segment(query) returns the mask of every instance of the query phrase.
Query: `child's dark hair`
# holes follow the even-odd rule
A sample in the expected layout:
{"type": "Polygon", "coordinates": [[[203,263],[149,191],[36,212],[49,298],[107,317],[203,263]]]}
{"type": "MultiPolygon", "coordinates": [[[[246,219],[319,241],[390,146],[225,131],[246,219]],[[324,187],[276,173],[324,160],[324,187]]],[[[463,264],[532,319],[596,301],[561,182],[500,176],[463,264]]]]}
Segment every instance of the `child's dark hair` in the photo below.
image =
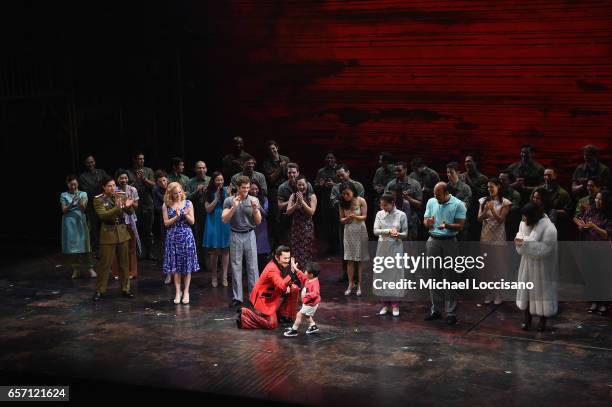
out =
{"type": "Polygon", "coordinates": [[[315,262],[307,262],[306,266],[306,270],[304,270],[308,273],[311,273],[314,277],[318,277],[320,270],[319,264],[315,262]]]}

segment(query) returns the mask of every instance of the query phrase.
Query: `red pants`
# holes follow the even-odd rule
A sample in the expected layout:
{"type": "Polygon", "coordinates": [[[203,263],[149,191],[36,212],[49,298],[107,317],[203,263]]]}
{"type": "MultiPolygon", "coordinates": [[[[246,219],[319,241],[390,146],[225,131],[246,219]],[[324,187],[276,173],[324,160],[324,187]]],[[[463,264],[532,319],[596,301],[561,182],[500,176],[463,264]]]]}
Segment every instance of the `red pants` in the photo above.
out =
{"type": "Polygon", "coordinates": [[[242,328],[245,329],[274,329],[278,327],[278,320],[276,314],[270,315],[270,316],[258,313],[247,308],[243,307],[241,310],[241,316],[240,316],[242,328]]]}
{"type": "Polygon", "coordinates": [[[300,292],[299,288],[295,284],[291,284],[291,289],[289,294],[283,295],[284,299],[280,307],[278,312],[280,316],[286,318],[295,319],[297,313],[298,303],[300,292]]]}
{"type": "MultiPolygon", "coordinates": [[[[278,319],[276,313],[270,315],[266,315],[256,311],[243,307],[240,316],[242,327],[244,329],[276,329],[278,326],[278,319]]],[[[300,291],[298,287],[294,285],[291,285],[291,289],[289,294],[284,295],[284,300],[278,310],[278,315],[288,318],[294,319],[297,313],[298,300],[300,291]]]]}

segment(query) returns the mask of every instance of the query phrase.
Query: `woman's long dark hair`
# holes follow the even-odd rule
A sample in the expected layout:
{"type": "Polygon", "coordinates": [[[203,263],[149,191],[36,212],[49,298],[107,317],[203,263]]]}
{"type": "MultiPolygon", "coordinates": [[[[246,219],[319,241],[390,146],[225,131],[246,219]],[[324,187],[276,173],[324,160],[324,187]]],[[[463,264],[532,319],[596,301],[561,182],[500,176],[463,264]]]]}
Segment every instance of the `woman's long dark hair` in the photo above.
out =
{"type": "Polygon", "coordinates": [[[535,194],[538,193],[540,194],[542,201],[542,205],[545,212],[548,213],[552,208],[552,204],[549,191],[547,190],[543,187],[539,187],[535,189],[534,190],[531,195],[531,200],[535,194]]]}
{"type": "MultiPolygon", "coordinates": [[[[206,202],[210,202],[214,201],[215,196],[216,192],[215,180],[217,176],[223,176],[223,174],[219,171],[215,171],[212,175],[206,189],[205,196],[206,202]]],[[[222,186],[221,199],[223,199],[226,197],[224,188],[222,186]]]]}
{"type": "Polygon", "coordinates": [[[257,197],[259,201],[262,208],[267,200],[267,197],[265,192],[262,188],[259,182],[255,180],[251,180],[251,185],[256,185],[258,188],[258,193],[257,197]]]}
{"type": "Polygon", "coordinates": [[[308,186],[308,182],[305,176],[301,175],[296,178],[295,186],[295,190],[294,193],[297,192],[298,192],[297,186],[297,182],[303,179],[306,184],[306,190],[304,194],[304,199],[307,203],[309,201],[311,193],[309,190],[308,186]]]}
{"type": "Polygon", "coordinates": [[[602,207],[600,211],[606,218],[611,219],[612,219],[612,192],[608,190],[602,190],[598,193],[600,193],[602,197],[602,207]]]}
{"type": "Polygon", "coordinates": [[[403,189],[400,184],[396,183],[395,183],[389,188],[389,192],[393,191],[397,193],[396,194],[395,205],[398,210],[403,211],[404,207],[404,204],[403,189]]]}
{"type": "Polygon", "coordinates": [[[351,205],[351,201],[346,201],[342,196],[343,191],[347,189],[350,189],[353,193],[353,197],[356,198],[359,196],[353,183],[349,181],[344,181],[340,184],[339,188],[340,198],[339,206],[344,209],[350,209],[351,205]]]}
{"type": "Polygon", "coordinates": [[[522,215],[525,216],[526,220],[525,222],[527,226],[531,226],[535,225],[538,221],[544,217],[544,208],[532,202],[529,202],[522,207],[521,212],[522,215]]]}
{"type": "MultiPolygon", "coordinates": [[[[500,179],[498,178],[490,178],[487,182],[487,183],[491,183],[497,186],[498,190],[497,199],[499,203],[503,203],[503,198],[501,192],[502,184],[500,179]]],[[[484,210],[485,207],[488,202],[492,200],[492,198],[488,192],[487,195],[485,199],[481,205],[481,210],[484,210]]]]}

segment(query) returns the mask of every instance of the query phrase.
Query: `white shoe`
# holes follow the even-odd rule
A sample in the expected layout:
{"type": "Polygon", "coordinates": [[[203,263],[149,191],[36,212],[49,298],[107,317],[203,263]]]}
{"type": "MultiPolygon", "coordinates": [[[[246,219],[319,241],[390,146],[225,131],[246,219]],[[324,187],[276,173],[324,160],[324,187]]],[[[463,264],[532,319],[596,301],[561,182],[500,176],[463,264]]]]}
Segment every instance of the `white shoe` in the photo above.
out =
{"type": "Polygon", "coordinates": [[[118,280],[120,278],[118,276],[114,276],[114,280],[118,280]]]}
{"type": "Polygon", "coordinates": [[[380,309],[379,314],[380,315],[386,315],[388,312],[388,307],[386,306],[384,306],[380,309]]]}
{"type": "Polygon", "coordinates": [[[359,287],[358,287],[356,292],[356,296],[361,296],[362,294],[361,288],[359,287]]]}
{"type": "Polygon", "coordinates": [[[175,298],[173,302],[175,303],[173,304],[180,304],[181,300],[181,294],[180,294],[176,297],[175,298]]]}
{"type": "Polygon", "coordinates": [[[218,285],[218,281],[216,280],[212,280],[212,287],[215,287],[215,289],[218,285]]]}
{"type": "Polygon", "coordinates": [[[345,296],[349,296],[350,295],[352,291],[352,287],[350,286],[345,290],[344,294],[345,296]]]}
{"type": "Polygon", "coordinates": [[[399,314],[399,307],[393,307],[392,311],[392,315],[395,317],[399,316],[400,312],[399,314]]]}
{"type": "Polygon", "coordinates": [[[90,269],[89,272],[90,278],[96,278],[97,276],[97,274],[94,269],[90,269]]]}

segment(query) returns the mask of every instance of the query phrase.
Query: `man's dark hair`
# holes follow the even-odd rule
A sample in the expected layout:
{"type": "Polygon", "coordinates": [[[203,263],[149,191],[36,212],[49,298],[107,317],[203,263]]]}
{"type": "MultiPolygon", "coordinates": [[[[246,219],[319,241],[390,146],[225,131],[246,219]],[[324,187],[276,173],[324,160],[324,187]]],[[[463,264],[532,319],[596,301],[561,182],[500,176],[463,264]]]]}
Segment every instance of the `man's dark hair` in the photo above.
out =
{"type": "Polygon", "coordinates": [[[246,176],[239,176],[241,177],[237,177],[236,182],[235,182],[237,187],[239,187],[245,184],[250,184],[251,182],[250,178],[246,176]]]}
{"type": "Polygon", "coordinates": [[[156,181],[160,178],[163,177],[167,177],[167,173],[163,169],[159,169],[155,171],[154,176],[154,177],[156,181]]]}
{"type": "Polygon", "coordinates": [[[108,182],[113,181],[115,180],[111,177],[107,175],[103,175],[100,181],[100,185],[103,189],[108,183],[108,182]]]}
{"type": "Polygon", "coordinates": [[[314,262],[307,262],[305,271],[312,274],[314,277],[318,277],[318,276],[320,272],[320,267],[318,263],[314,262]]]}
{"type": "Polygon", "coordinates": [[[531,144],[525,143],[521,145],[521,150],[525,148],[530,149],[528,150],[532,153],[535,151],[533,146],[531,144]]]}
{"type": "Polygon", "coordinates": [[[516,178],[514,174],[505,167],[499,171],[499,175],[501,176],[501,174],[506,174],[508,177],[509,183],[514,183],[516,180],[516,178]]]}
{"type": "Polygon", "coordinates": [[[279,245],[274,251],[274,253],[275,257],[279,257],[282,253],[290,253],[291,251],[289,247],[285,245],[279,245]]]}
{"type": "Polygon", "coordinates": [[[344,163],[342,163],[337,165],[336,170],[337,171],[341,169],[342,169],[346,172],[350,172],[348,165],[344,163]]]}
{"type": "Polygon", "coordinates": [[[411,167],[414,168],[418,168],[424,165],[424,161],[419,157],[417,157],[411,160],[411,167]]]}
{"type": "Polygon", "coordinates": [[[181,162],[185,162],[184,161],[181,157],[176,156],[178,157],[175,157],[171,158],[171,167],[174,168],[178,166],[181,162]]]}
{"type": "Polygon", "coordinates": [[[458,171],[459,167],[459,163],[454,161],[452,162],[447,163],[446,168],[449,169],[456,171],[458,171]]]}
{"type": "Polygon", "coordinates": [[[391,162],[393,161],[393,157],[392,157],[391,153],[384,151],[380,153],[380,154],[382,161],[391,162]]]}
{"type": "Polygon", "coordinates": [[[408,169],[407,163],[403,161],[399,161],[395,163],[395,166],[400,166],[404,169],[408,169]]]}
{"type": "Polygon", "coordinates": [[[134,150],[132,154],[132,158],[136,158],[137,156],[142,155],[144,156],[145,155],[143,151],[139,149],[135,149],[137,150],[134,150]]]}
{"type": "Polygon", "coordinates": [[[291,163],[287,163],[286,167],[287,169],[292,168],[294,168],[299,172],[300,169],[299,164],[298,164],[294,162],[289,162],[291,163]]]}
{"type": "Polygon", "coordinates": [[[599,151],[599,148],[596,146],[592,144],[587,144],[589,145],[585,145],[582,149],[583,151],[588,153],[590,154],[597,155],[599,151]]]}
{"type": "Polygon", "coordinates": [[[277,148],[279,147],[278,143],[274,140],[267,140],[265,144],[267,148],[268,148],[273,145],[277,147],[277,148]]]}
{"type": "Polygon", "coordinates": [[[600,177],[589,177],[587,180],[587,184],[588,182],[588,181],[592,181],[595,185],[596,186],[600,188],[603,186],[603,183],[600,177]]]}

